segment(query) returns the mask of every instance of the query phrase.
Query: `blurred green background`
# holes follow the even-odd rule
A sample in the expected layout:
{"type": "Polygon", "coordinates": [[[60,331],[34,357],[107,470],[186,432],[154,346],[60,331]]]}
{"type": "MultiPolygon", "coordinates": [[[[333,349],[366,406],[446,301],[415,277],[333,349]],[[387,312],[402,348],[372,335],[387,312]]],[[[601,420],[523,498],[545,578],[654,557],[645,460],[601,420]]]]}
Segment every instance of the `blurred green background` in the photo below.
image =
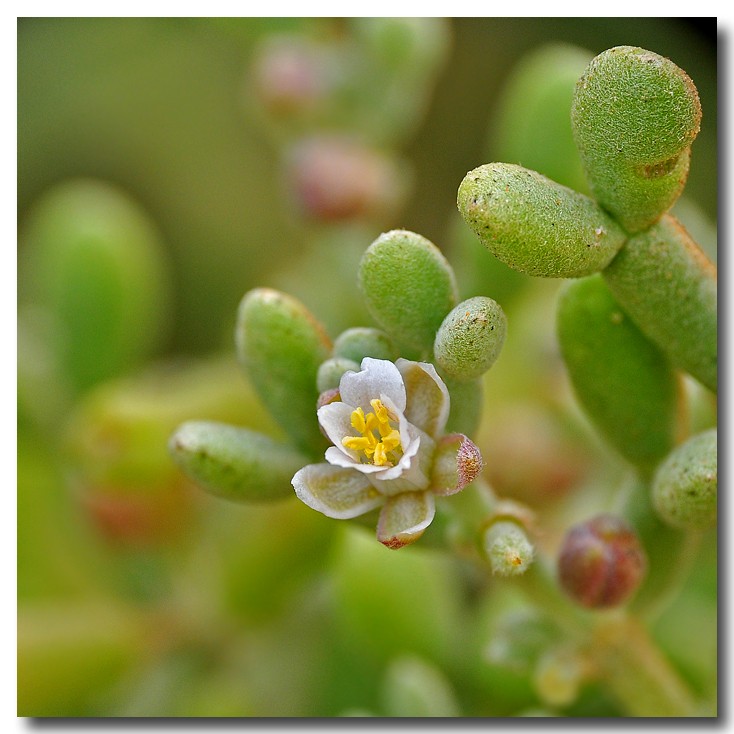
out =
{"type": "MultiPolygon", "coordinates": [[[[349,36],[349,24],[333,19],[19,18],[18,23],[18,113],[19,335],[18,492],[19,712],[27,716],[328,716],[365,712],[383,716],[425,711],[426,702],[411,703],[411,681],[422,690],[437,688],[438,715],[513,716],[540,704],[528,678],[499,671],[483,656],[494,618],[515,599],[504,587],[477,605],[472,600],[480,583],[463,567],[429,549],[408,549],[396,558],[358,529],[344,528],[295,503],[247,507],[218,502],[184,483],[164,452],[167,436],[189,417],[225,420],[276,433],[233,361],[232,331],[238,302],[248,289],[262,285],[291,289],[338,335],[344,293],[356,292],[353,280],[326,293],[317,275],[347,272],[354,262],[348,253],[363,250],[380,232],[397,227],[417,231],[438,244],[462,275],[456,231],[456,190],[466,171],[501,156],[495,112],[507,78],[527,54],[550,42],[570,43],[595,54],[615,45],[638,45],[669,57],[692,77],[701,95],[703,118],[685,194],[715,245],[717,159],[716,22],[666,18],[461,18],[445,20],[447,45],[430,76],[414,127],[381,147],[408,171],[405,198],[383,215],[329,228],[302,218],[284,190],[283,145],[263,121],[248,75],[260,43],[278,33],[300,33],[324,39],[349,36]],[[54,187],[73,179],[98,179],[127,197],[119,215],[151,258],[121,276],[137,283],[129,303],[132,340],[97,373],[87,368],[105,349],[108,322],[89,320],[83,304],[72,303],[67,314],[54,313],[53,303],[75,301],[63,288],[64,260],[54,261],[41,244],[66,225],[61,213],[39,222],[37,206],[54,187]],[[59,347],[77,308],[86,323],[80,367],[59,347]],[[396,695],[394,678],[409,682],[396,695]]],[[[528,413],[511,412],[520,434],[531,424],[547,439],[540,453],[565,462],[561,475],[581,476],[592,461],[605,467],[597,477],[618,476],[620,469],[575,415],[571,433],[581,430],[582,458],[548,415],[559,380],[548,310],[558,283],[523,280],[522,299],[511,276],[498,276],[493,296],[505,307],[518,351],[530,344],[539,363],[529,367],[510,353],[490,385],[492,395],[502,394],[486,420],[499,419],[513,400],[523,399],[528,413]]],[[[711,634],[692,650],[675,641],[679,618],[664,618],[659,634],[694,686],[709,686],[711,634]]],[[[676,615],[708,613],[716,588],[711,563],[676,615]]],[[[618,713],[601,691],[590,690],[567,712],[576,715],[618,713]]],[[[84,288],[95,289],[101,271],[90,264],[84,288]]],[[[101,195],[99,209],[118,207],[101,195]]],[[[93,215],[82,200],[80,217],[93,215]]]]}

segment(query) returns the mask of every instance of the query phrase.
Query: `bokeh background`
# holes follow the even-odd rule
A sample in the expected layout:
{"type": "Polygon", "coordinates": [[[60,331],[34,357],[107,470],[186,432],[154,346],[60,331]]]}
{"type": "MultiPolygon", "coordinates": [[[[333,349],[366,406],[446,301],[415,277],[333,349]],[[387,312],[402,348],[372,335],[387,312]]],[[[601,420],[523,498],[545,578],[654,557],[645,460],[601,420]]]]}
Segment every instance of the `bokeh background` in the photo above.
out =
{"type": "MultiPolygon", "coordinates": [[[[388,553],[362,529],[342,528],[295,502],[246,507],[218,501],[188,485],[167,456],[166,440],[177,424],[190,418],[214,418],[277,433],[236,366],[232,335],[237,305],[247,290],[264,284],[294,293],[324,321],[333,338],[346,326],[371,323],[359,302],[354,269],[360,253],[384,230],[408,228],[436,242],[455,266],[466,296],[477,286],[475,266],[462,260],[468,240],[456,218],[455,191],[467,170],[505,157],[499,111],[507,80],[526,56],[551,43],[572,44],[593,54],[616,45],[639,45],[668,57],[688,72],[698,88],[704,113],[680,216],[715,259],[717,202],[716,25],[712,19],[646,18],[466,18],[437,20],[422,31],[414,58],[401,59],[391,42],[348,19],[24,18],[18,19],[18,639],[20,716],[272,716],[401,715],[410,710],[410,685],[435,690],[436,710],[446,715],[499,716],[520,714],[542,705],[532,681],[494,666],[486,651],[504,591],[478,597],[475,572],[427,548],[388,553]],[[346,89],[335,113],[289,121],[288,105],[271,92],[283,78],[266,60],[278,41],[293,49],[304,38],[341,47],[338,66],[325,74],[346,89]],[[343,211],[308,176],[330,176],[326,157],[309,169],[303,139],[345,135],[367,149],[338,163],[377,183],[343,211]],[[110,247],[99,264],[82,253],[71,263],[54,250],[81,220],[94,230],[105,211],[136,244],[110,247]],[[382,84],[360,55],[366,47],[384,54],[382,71],[395,85],[382,84]],[[115,334],[105,315],[109,302],[123,314],[124,334],[115,334]],[[390,67],[406,62],[404,79],[390,67]]],[[[598,487],[623,474],[619,463],[568,405],[552,336],[552,301],[559,282],[518,278],[497,268],[490,294],[504,306],[513,333],[487,392],[492,400],[479,433],[488,450],[510,457],[491,479],[514,495],[566,518],[605,501],[598,487]],[[541,499],[522,493],[550,475],[555,478],[541,499]],[[496,446],[492,424],[511,438],[496,446]],[[546,504],[556,491],[560,508],[546,504]]],[[[715,602],[715,544],[709,545],[689,593],[656,632],[693,687],[706,692],[715,678],[715,632],[710,621],[715,602]],[[688,647],[675,636],[690,621],[704,620],[701,636],[688,647]]],[[[603,691],[589,690],[562,712],[572,715],[619,715],[603,691]]],[[[309,69],[307,51],[295,67],[309,69]]]]}

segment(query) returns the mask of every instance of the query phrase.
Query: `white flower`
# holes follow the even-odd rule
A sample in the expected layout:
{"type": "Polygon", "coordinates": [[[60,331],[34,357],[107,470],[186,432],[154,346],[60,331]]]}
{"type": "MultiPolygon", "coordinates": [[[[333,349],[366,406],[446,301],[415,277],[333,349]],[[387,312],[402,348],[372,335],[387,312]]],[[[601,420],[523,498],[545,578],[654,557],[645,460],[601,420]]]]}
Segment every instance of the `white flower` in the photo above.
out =
{"type": "Polygon", "coordinates": [[[318,408],[317,415],[322,428],[333,444],[325,452],[326,463],[309,465],[298,471],[292,481],[297,496],[307,505],[332,518],[351,519],[382,505],[377,531],[378,539],[388,547],[399,548],[418,539],[433,519],[435,511],[434,494],[453,494],[472,481],[481,469],[481,457],[475,445],[461,434],[442,436],[451,407],[447,388],[431,364],[400,359],[396,363],[365,357],[359,372],[347,371],[341,379],[337,399],[318,408]]]}

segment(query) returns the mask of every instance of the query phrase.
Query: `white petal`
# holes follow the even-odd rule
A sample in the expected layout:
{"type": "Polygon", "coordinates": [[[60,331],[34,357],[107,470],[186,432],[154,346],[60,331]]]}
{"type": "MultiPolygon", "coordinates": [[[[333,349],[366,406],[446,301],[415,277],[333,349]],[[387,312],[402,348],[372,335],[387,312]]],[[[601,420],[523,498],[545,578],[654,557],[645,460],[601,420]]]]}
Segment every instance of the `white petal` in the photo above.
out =
{"type": "Polygon", "coordinates": [[[404,411],[406,403],[406,392],[402,377],[395,364],[389,361],[366,357],[362,360],[360,372],[347,371],[341,378],[339,389],[342,401],[355,407],[362,407],[365,412],[371,410],[370,401],[383,395],[390,399],[399,412],[404,411]]]}
{"type": "Polygon", "coordinates": [[[317,416],[320,424],[335,447],[343,454],[354,462],[358,462],[358,453],[343,446],[342,441],[344,437],[357,434],[351,423],[351,415],[355,408],[343,402],[335,402],[323,406],[317,410],[317,416]]]}
{"type": "Polygon", "coordinates": [[[389,548],[397,549],[417,540],[432,521],[435,514],[435,504],[433,495],[428,492],[407,492],[392,497],[387,500],[380,514],[377,531],[378,540],[389,548]]]}
{"type": "Polygon", "coordinates": [[[436,371],[432,364],[407,360],[401,358],[397,360],[396,365],[403,379],[406,390],[407,407],[404,412],[408,420],[422,430],[434,437],[438,437],[443,431],[449,416],[450,404],[450,397],[447,387],[436,371]]]}
{"type": "Polygon", "coordinates": [[[325,464],[315,464],[306,466],[297,472],[291,481],[296,494],[305,504],[329,517],[337,519],[349,519],[362,515],[380,505],[385,500],[363,474],[352,470],[325,464]]]}

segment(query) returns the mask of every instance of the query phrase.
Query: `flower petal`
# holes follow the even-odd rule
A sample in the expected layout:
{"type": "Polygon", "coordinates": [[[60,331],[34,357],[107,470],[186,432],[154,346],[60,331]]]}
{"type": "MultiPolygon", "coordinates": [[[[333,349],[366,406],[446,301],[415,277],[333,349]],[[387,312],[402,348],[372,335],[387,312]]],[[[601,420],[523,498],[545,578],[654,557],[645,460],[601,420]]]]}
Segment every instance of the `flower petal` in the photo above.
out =
{"type": "Polygon", "coordinates": [[[380,514],[377,530],[377,536],[379,541],[389,548],[397,549],[418,540],[435,515],[435,504],[433,495],[428,492],[405,492],[389,498],[386,502],[380,514]]]}
{"type": "Polygon", "coordinates": [[[355,408],[361,406],[366,413],[370,408],[370,401],[383,395],[390,399],[399,412],[405,411],[406,393],[402,377],[395,364],[389,361],[366,357],[362,360],[360,372],[348,371],[342,376],[339,389],[342,400],[355,408]]]}
{"type": "Polygon", "coordinates": [[[438,495],[449,495],[457,493],[477,477],[483,467],[483,462],[481,454],[477,446],[469,439],[465,435],[456,433],[443,437],[439,443],[434,456],[434,462],[431,480],[431,491],[438,495]]]}
{"type": "Polygon", "coordinates": [[[407,419],[419,428],[434,437],[439,436],[445,427],[449,415],[450,401],[448,389],[437,373],[434,366],[428,363],[411,361],[400,358],[396,363],[397,368],[402,376],[405,385],[407,406],[404,411],[407,419]]]}
{"type": "Polygon", "coordinates": [[[304,467],[296,473],[292,480],[292,484],[299,499],[307,505],[329,517],[337,519],[350,519],[368,512],[381,504],[384,499],[363,474],[350,469],[324,464],[312,464],[304,467]]]}

